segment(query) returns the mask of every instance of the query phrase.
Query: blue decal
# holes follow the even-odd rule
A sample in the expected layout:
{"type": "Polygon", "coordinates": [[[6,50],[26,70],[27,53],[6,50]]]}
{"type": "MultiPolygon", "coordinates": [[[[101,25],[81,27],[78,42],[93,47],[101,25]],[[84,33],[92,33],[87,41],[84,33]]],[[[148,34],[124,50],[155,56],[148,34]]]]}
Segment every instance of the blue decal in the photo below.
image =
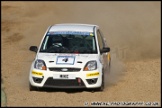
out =
{"type": "Polygon", "coordinates": [[[89,36],[90,34],[90,32],[86,32],[76,31],[55,31],[57,32],[53,32],[53,34],[65,34],[78,35],[84,35],[89,36]]]}

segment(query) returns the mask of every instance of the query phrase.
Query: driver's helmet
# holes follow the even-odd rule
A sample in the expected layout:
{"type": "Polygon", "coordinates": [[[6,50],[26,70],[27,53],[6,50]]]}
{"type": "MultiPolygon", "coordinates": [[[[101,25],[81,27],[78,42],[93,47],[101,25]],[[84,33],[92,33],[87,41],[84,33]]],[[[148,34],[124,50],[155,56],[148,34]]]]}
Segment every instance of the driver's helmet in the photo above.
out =
{"type": "Polygon", "coordinates": [[[63,42],[63,40],[61,36],[54,36],[52,39],[52,44],[54,44],[57,45],[55,44],[62,46],[63,42]]]}

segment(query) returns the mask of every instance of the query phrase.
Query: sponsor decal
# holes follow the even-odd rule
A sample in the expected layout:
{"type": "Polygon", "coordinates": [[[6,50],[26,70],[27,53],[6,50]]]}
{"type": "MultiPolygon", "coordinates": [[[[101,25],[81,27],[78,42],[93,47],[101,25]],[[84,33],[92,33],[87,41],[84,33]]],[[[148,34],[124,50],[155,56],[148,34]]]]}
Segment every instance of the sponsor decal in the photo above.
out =
{"type": "Polygon", "coordinates": [[[67,54],[55,53],[55,56],[76,56],[80,54],[69,54],[71,53],[67,54]]]}
{"type": "Polygon", "coordinates": [[[33,76],[34,75],[43,76],[43,73],[32,71],[33,76]]]}
{"type": "Polygon", "coordinates": [[[65,34],[74,35],[78,35],[89,36],[90,34],[90,32],[86,32],[78,31],[56,31],[54,32],[50,32],[50,34],[65,34]]]}
{"type": "Polygon", "coordinates": [[[87,77],[96,76],[100,75],[99,74],[99,72],[94,72],[96,73],[92,73],[86,74],[87,77]]]}
{"type": "Polygon", "coordinates": [[[108,60],[109,62],[110,60],[110,54],[109,52],[107,56],[108,60]]]}
{"type": "Polygon", "coordinates": [[[94,36],[94,34],[92,33],[90,33],[90,36],[94,36]]]}

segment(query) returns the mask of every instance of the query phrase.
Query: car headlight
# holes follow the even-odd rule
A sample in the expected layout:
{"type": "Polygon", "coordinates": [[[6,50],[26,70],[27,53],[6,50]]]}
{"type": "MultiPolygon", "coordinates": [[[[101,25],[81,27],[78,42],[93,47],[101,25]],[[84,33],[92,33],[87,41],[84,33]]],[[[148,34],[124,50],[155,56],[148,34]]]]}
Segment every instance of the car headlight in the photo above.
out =
{"type": "Polygon", "coordinates": [[[46,70],[47,69],[44,61],[43,60],[39,60],[39,59],[35,61],[34,68],[42,70],[46,70]]]}
{"type": "Polygon", "coordinates": [[[91,61],[87,62],[87,63],[84,68],[84,71],[91,71],[97,69],[97,62],[95,61],[91,61]]]}

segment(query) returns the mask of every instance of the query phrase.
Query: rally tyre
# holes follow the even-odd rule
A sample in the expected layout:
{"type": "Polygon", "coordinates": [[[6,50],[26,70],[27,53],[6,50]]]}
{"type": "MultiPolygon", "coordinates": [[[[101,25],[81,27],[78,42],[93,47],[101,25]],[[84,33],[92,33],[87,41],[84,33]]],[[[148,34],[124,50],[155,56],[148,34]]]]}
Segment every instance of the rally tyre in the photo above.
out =
{"type": "Polygon", "coordinates": [[[30,91],[34,91],[38,90],[38,89],[30,84],[29,85],[29,89],[30,91]]]}
{"type": "Polygon", "coordinates": [[[105,84],[104,81],[104,73],[103,71],[102,78],[102,82],[101,87],[97,88],[97,91],[104,91],[105,84]]]}
{"type": "Polygon", "coordinates": [[[105,84],[104,83],[104,73],[103,71],[102,78],[102,83],[99,91],[103,91],[104,89],[105,84]]]}
{"type": "Polygon", "coordinates": [[[108,64],[108,73],[110,73],[111,69],[111,56],[108,64]]]}

